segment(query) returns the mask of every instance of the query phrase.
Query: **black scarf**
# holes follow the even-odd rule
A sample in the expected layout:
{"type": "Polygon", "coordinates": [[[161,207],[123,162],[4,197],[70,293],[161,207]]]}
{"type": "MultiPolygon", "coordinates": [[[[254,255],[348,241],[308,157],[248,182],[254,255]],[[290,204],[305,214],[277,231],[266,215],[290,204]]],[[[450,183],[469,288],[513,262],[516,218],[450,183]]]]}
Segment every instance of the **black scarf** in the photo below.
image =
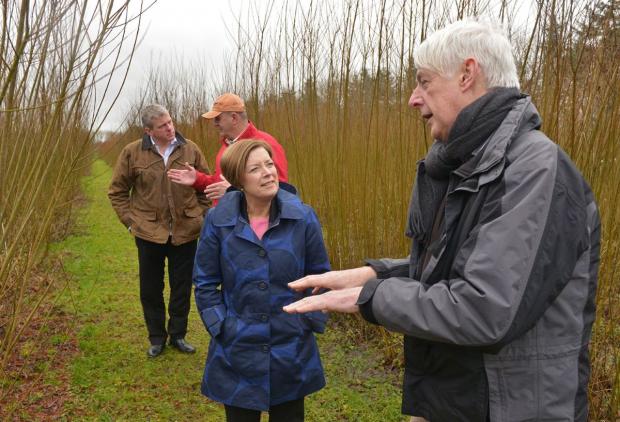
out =
{"type": "Polygon", "coordinates": [[[425,171],[430,177],[417,179],[416,194],[419,198],[412,209],[414,216],[410,216],[406,233],[410,236],[416,235],[422,243],[428,245],[430,241],[432,228],[440,206],[446,194],[450,173],[469,160],[473,152],[484,143],[499,126],[516,102],[525,96],[516,88],[492,88],[485,94],[461,110],[449,134],[447,142],[435,141],[425,159],[424,165],[425,171]]]}
{"type": "Polygon", "coordinates": [[[473,152],[486,141],[493,132],[497,129],[517,100],[524,97],[517,88],[494,88],[464,108],[457,117],[451,129],[446,142],[435,141],[425,159],[425,170],[433,179],[446,180],[451,172],[467,161],[473,152]]]}

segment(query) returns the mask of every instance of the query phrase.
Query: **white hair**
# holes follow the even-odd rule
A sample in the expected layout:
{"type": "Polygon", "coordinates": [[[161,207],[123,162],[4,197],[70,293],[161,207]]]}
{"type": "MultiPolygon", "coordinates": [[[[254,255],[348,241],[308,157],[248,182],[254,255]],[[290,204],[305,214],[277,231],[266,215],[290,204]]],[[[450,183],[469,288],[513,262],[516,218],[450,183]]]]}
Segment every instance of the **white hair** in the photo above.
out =
{"type": "Polygon", "coordinates": [[[435,32],[422,42],[414,52],[414,61],[417,69],[427,69],[438,73],[443,76],[452,76],[458,71],[465,60],[473,57],[478,63],[486,80],[486,88],[499,87],[520,87],[513,52],[513,48],[502,27],[487,18],[475,17],[457,21],[435,32]]]}

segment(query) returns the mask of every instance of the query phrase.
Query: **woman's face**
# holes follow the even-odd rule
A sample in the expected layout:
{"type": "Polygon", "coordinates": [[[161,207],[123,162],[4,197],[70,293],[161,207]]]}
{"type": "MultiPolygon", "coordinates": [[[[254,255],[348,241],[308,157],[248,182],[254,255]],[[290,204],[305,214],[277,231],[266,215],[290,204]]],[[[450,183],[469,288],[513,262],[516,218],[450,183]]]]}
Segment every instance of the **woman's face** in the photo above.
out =
{"type": "Polygon", "coordinates": [[[277,193],[279,185],[277,171],[272,159],[264,148],[258,147],[251,151],[246,162],[245,171],[241,180],[241,184],[246,196],[250,200],[270,200],[274,198],[277,193]]]}

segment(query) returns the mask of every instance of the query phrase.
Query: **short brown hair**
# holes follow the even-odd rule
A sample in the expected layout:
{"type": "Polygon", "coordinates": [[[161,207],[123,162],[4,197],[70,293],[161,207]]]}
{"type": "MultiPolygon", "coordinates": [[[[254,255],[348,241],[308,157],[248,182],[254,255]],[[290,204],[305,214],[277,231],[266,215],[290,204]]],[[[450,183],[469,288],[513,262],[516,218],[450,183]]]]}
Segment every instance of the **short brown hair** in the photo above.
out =
{"type": "Polygon", "coordinates": [[[262,147],[266,150],[270,157],[273,157],[271,146],[262,140],[254,139],[249,139],[245,140],[240,140],[231,145],[226,149],[221,158],[220,164],[223,175],[230,184],[237,189],[241,189],[241,180],[244,173],[248,158],[250,154],[254,149],[262,147]]]}

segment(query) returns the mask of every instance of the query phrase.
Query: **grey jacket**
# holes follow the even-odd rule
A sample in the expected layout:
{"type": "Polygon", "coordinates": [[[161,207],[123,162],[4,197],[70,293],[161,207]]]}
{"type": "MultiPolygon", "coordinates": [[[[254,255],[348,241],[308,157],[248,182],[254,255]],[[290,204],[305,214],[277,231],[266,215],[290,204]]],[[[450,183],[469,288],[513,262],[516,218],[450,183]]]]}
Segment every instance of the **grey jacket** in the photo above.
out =
{"type": "Polygon", "coordinates": [[[379,275],[364,287],[359,301],[362,314],[368,320],[405,335],[405,374],[403,394],[403,413],[425,417],[431,421],[587,421],[588,346],[594,317],[600,238],[600,221],[592,192],[577,169],[564,152],[539,131],[540,119],[530,97],[518,101],[499,127],[469,161],[450,174],[443,230],[438,241],[431,245],[432,256],[422,272],[420,258],[429,233],[422,233],[422,221],[429,218],[420,186],[429,182],[421,160],[409,212],[412,241],[411,256],[401,260],[383,259],[368,262],[379,275]]]}

